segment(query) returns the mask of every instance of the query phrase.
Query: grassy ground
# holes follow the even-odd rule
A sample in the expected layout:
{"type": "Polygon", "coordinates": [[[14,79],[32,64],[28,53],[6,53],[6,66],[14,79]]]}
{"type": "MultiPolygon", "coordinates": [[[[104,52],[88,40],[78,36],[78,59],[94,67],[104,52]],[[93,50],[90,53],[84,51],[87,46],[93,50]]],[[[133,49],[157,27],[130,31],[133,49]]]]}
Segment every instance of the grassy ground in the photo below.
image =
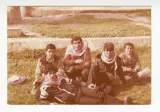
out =
{"type": "Polygon", "coordinates": [[[136,36],[150,36],[151,34],[151,30],[148,28],[131,23],[132,21],[128,19],[117,19],[113,18],[103,19],[94,18],[94,16],[90,15],[77,15],[70,18],[68,18],[62,21],[60,21],[49,23],[44,23],[35,25],[30,29],[34,32],[40,33],[42,36],[51,37],[71,37],[74,35],[78,35],[82,37],[117,37],[136,36]]]}
{"type": "MultiPolygon", "coordinates": [[[[17,105],[23,104],[30,105],[35,104],[39,104],[39,102],[35,100],[33,96],[30,93],[30,91],[32,87],[32,83],[34,79],[34,75],[37,59],[45,52],[42,50],[25,50],[19,53],[13,52],[8,53],[8,76],[9,78],[12,74],[23,75],[24,75],[30,78],[28,80],[22,84],[12,85],[8,85],[8,104],[17,105]]],[[[130,96],[140,104],[151,104],[151,87],[147,85],[141,84],[134,84],[130,83],[132,84],[128,84],[115,87],[116,88],[115,95],[118,98],[123,99],[126,95],[129,96],[130,96]]],[[[138,47],[135,49],[139,56],[142,66],[142,68],[148,67],[151,68],[151,48],[147,46],[140,46],[142,47],[138,47]]],[[[63,49],[58,49],[57,52],[62,57],[65,51],[65,48],[63,49]]],[[[98,51],[94,51],[96,52],[92,52],[92,58],[93,58],[100,52],[98,51]]],[[[118,51],[118,55],[121,51],[122,53],[122,48],[119,48],[118,51]]]]}

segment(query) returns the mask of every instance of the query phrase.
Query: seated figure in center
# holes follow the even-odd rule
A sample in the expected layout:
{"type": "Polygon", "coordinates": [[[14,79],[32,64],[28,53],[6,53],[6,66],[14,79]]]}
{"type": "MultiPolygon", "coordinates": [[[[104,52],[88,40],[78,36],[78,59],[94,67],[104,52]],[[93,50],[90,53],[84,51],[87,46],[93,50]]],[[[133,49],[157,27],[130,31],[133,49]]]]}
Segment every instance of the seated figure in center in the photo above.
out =
{"type": "Polygon", "coordinates": [[[81,37],[75,36],[71,39],[71,44],[67,49],[65,53],[65,58],[64,56],[63,63],[65,72],[69,78],[73,79],[77,79],[80,80],[80,79],[85,82],[88,80],[89,71],[91,64],[91,58],[90,47],[89,49],[88,44],[85,40],[84,42],[81,37]]]}

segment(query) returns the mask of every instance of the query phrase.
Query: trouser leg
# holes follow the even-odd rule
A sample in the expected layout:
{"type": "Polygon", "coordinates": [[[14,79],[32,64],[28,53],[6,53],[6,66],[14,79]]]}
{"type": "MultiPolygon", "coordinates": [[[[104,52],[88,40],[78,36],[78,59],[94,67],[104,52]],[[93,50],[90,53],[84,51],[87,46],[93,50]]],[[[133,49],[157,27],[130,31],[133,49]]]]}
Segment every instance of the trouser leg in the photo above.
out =
{"type": "Polygon", "coordinates": [[[87,83],[89,84],[96,83],[96,80],[95,82],[96,78],[95,79],[96,76],[97,66],[95,65],[91,65],[91,66],[88,77],[87,83]]]}
{"type": "MultiPolygon", "coordinates": [[[[101,103],[100,102],[102,103],[103,100],[103,104],[123,104],[123,101],[120,100],[110,95],[106,94],[103,92],[96,91],[93,89],[91,89],[84,87],[81,89],[82,91],[83,96],[95,99],[99,100],[97,102],[101,103]]],[[[83,101],[83,100],[81,101],[86,102],[88,101],[83,101]]],[[[93,99],[94,104],[96,101],[94,103],[94,101],[93,99]]],[[[90,99],[89,101],[91,101],[90,99]]]]}
{"type": "Polygon", "coordinates": [[[92,83],[95,84],[95,82],[97,86],[99,86],[104,83],[108,84],[107,85],[111,83],[111,82],[108,76],[105,72],[99,72],[99,68],[95,65],[92,65],[89,73],[88,80],[87,82],[90,84],[92,83]]]}
{"type": "Polygon", "coordinates": [[[85,69],[81,71],[81,73],[82,81],[87,82],[89,73],[89,70],[87,69],[85,69]]]}
{"type": "Polygon", "coordinates": [[[100,99],[104,99],[104,97],[105,97],[103,92],[96,91],[95,89],[90,89],[86,87],[83,87],[81,88],[83,96],[92,97],[93,98],[100,99]]]}
{"type": "Polygon", "coordinates": [[[125,74],[125,78],[127,82],[134,81],[139,81],[139,79],[137,73],[138,72],[132,72],[128,73],[123,73],[125,74]]]}
{"type": "Polygon", "coordinates": [[[90,97],[84,96],[84,91],[83,93],[81,92],[85,90],[83,90],[80,88],[79,88],[76,95],[75,103],[78,104],[84,104],[82,105],[87,104],[87,105],[92,104],[101,104],[102,102],[102,100],[100,99],[98,99],[90,97]]]}
{"type": "Polygon", "coordinates": [[[76,104],[79,104],[80,98],[83,97],[82,90],[79,88],[77,91],[75,101],[76,104]]]}
{"type": "Polygon", "coordinates": [[[72,79],[76,79],[76,77],[81,77],[81,71],[76,71],[72,73],[67,73],[66,71],[66,75],[68,76],[68,78],[72,79]]]}
{"type": "Polygon", "coordinates": [[[123,104],[123,101],[120,100],[112,96],[108,95],[107,95],[103,103],[109,105],[119,105],[123,104]]]}
{"type": "Polygon", "coordinates": [[[84,104],[88,105],[101,104],[102,104],[102,100],[89,97],[84,96],[79,99],[79,104],[83,104],[84,106],[84,104]]]}

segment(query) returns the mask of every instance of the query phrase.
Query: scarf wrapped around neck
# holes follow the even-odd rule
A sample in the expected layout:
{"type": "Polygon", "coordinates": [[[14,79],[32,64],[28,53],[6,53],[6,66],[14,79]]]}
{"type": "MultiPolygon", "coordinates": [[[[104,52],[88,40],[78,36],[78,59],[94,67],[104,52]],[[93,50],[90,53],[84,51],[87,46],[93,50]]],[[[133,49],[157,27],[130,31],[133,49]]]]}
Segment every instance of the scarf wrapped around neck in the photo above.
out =
{"type": "Polygon", "coordinates": [[[87,41],[84,41],[83,44],[82,49],[78,50],[75,50],[73,47],[73,45],[70,45],[67,49],[65,54],[69,54],[75,56],[82,56],[85,52],[88,47],[88,45],[87,41]]]}
{"type": "Polygon", "coordinates": [[[104,50],[101,55],[101,58],[105,63],[110,64],[114,62],[115,62],[116,57],[116,53],[114,51],[114,57],[110,59],[107,58],[104,52],[104,50]]]}
{"type": "Polygon", "coordinates": [[[118,67],[116,60],[116,53],[114,51],[114,57],[112,59],[108,59],[105,54],[104,51],[103,51],[101,55],[101,57],[102,61],[103,61],[108,64],[114,63],[115,67],[114,66],[115,74],[114,72],[115,79],[117,75],[116,71],[118,67]]]}

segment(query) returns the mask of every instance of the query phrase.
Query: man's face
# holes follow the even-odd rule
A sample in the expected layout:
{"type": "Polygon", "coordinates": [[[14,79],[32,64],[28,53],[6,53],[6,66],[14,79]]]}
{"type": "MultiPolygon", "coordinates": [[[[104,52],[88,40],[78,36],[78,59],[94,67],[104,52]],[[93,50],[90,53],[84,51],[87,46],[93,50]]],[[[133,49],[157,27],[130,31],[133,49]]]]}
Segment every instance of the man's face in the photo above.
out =
{"type": "Polygon", "coordinates": [[[73,47],[75,50],[79,50],[82,49],[82,42],[80,40],[77,40],[73,41],[73,47]]]}
{"type": "Polygon", "coordinates": [[[56,81],[57,79],[57,75],[52,72],[48,72],[47,74],[50,79],[52,79],[52,81],[56,81]]]}
{"type": "Polygon", "coordinates": [[[128,46],[128,44],[125,48],[125,52],[130,55],[131,54],[133,53],[134,49],[133,50],[132,46],[128,46]]]}
{"type": "Polygon", "coordinates": [[[50,59],[54,57],[55,49],[47,49],[46,54],[47,58],[50,59]]]}
{"type": "Polygon", "coordinates": [[[112,50],[113,51],[109,51],[105,50],[104,52],[106,57],[109,59],[112,59],[114,55],[114,51],[112,50]]]}

